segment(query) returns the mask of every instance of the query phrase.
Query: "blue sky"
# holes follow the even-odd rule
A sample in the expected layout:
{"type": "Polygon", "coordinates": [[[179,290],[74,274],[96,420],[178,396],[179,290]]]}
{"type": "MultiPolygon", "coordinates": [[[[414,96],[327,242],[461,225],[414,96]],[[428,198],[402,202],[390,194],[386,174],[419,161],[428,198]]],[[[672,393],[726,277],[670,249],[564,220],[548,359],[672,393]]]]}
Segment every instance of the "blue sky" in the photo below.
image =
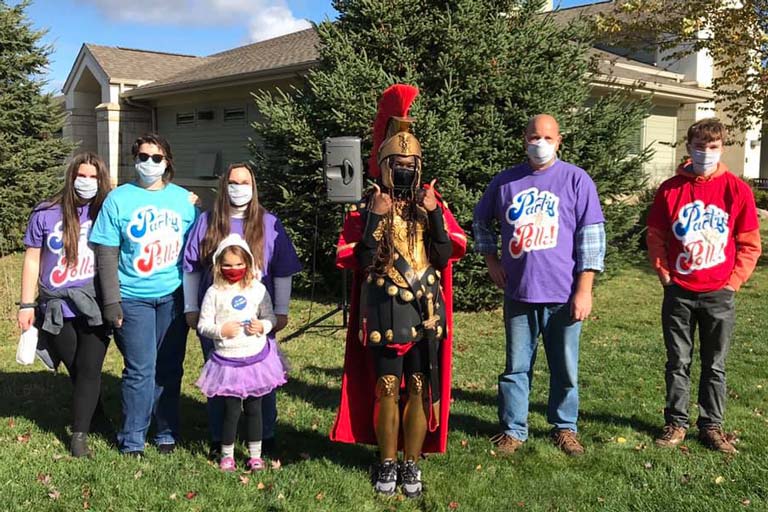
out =
{"type": "MultiPolygon", "coordinates": [[[[33,0],[26,13],[34,28],[49,30],[43,42],[54,45],[47,77],[48,82],[47,90],[58,95],[82,44],[86,42],[109,46],[116,46],[197,55],[207,55],[307,27],[306,20],[319,21],[336,16],[329,0],[33,0]]],[[[593,2],[587,0],[563,0],[559,5],[566,7],[593,2]]],[[[10,5],[18,4],[18,0],[9,0],[10,5]]]]}

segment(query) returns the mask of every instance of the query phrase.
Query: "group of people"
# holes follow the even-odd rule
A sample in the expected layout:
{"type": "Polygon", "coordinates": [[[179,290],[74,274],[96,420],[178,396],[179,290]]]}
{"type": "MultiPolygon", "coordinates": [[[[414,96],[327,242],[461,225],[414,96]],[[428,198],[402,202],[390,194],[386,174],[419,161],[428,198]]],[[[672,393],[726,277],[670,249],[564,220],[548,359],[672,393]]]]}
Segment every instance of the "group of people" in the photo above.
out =
{"type": "MultiPolygon", "coordinates": [[[[19,325],[23,331],[35,325],[54,360],[64,362],[74,385],[71,454],[89,456],[87,440],[93,418],[99,418],[101,369],[111,333],[123,357],[122,394],[123,422],[116,439],[121,453],[141,456],[152,418],[155,422],[154,442],[161,453],[171,453],[179,441],[179,397],[188,328],[196,329],[206,361],[196,385],[206,397],[212,450],[224,472],[236,469],[234,450],[239,417],[246,414],[249,471],[263,468],[262,450],[273,449],[277,411],[274,391],[286,381],[286,367],[274,335],[287,325],[292,275],[302,270],[296,252],[279,220],[260,205],[253,170],[245,163],[232,164],[221,178],[213,210],[200,214],[189,192],[173,184],[173,159],[168,141],[157,135],[146,135],[132,145],[137,178],[111,191],[106,166],[96,154],[84,153],[72,158],[62,191],[34,208],[26,233],[19,325]]],[[[413,499],[423,493],[420,456],[446,450],[451,390],[452,342],[452,265],[464,255],[468,240],[432,181],[424,180],[421,148],[408,113],[419,89],[398,83],[383,92],[373,130],[373,150],[367,170],[374,183],[361,204],[350,208],[337,247],[337,266],[354,271],[350,325],[347,334],[340,404],[330,438],[335,441],[378,445],[379,458],[371,473],[375,492],[392,496],[399,484],[404,495],[413,499]]],[[[502,171],[492,180],[473,212],[474,249],[484,256],[492,282],[504,291],[503,318],[506,336],[506,361],[498,384],[500,433],[492,439],[501,454],[512,454],[527,441],[529,398],[539,336],[543,339],[550,375],[547,415],[553,442],[569,456],[585,452],[577,434],[579,405],[578,360],[582,322],[591,314],[594,275],[604,270],[605,222],[596,186],[586,171],[557,157],[562,140],[557,120],[543,113],[532,117],[523,135],[527,161],[502,171]]],[[[726,137],[724,126],[714,118],[692,124],[686,137],[689,157],[659,189],[648,216],[647,244],[650,260],[664,288],[661,323],[667,353],[665,423],[656,445],[671,448],[684,441],[689,425],[690,368],[697,325],[701,364],[697,423],[700,440],[708,447],[728,454],[737,451],[722,429],[726,394],[725,364],[734,323],[735,293],[753,271],[761,250],[757,213],[751,189],[720,161],[726,137]]]]}

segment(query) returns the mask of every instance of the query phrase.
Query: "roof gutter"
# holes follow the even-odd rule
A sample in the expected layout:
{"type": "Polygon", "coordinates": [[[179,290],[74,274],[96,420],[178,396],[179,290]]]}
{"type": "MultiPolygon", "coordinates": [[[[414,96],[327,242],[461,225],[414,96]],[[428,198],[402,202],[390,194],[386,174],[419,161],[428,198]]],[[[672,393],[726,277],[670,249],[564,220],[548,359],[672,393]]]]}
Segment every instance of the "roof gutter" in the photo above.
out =
{"type": "Polygon", "coordinates": [[[179,82],[155,86],[149,85],[135,88],[122,94],[121,99],[148,99],[173,94],[181,90],[185,92],[192,92],[272,80],[293,77],[298,73],[305,72],[317,64],[319,60],[312,60],[277,68],[271,68],[254,72],[231,75],[196,81],[179,82]]]}
{"type": "Polygon", "coordinates": [[[678,101],[684,103],[693,103],[708,102],[714,100],[714,93],[709,89],[688,87],[669,84],[663,84],[651,81],[645,81],[602,74],[595,74],[591,76],[591,83],[593,87],[615,90],[625,88],[631,88],[633,93],[642,94],[652,94],[656,97],[678,101]]]}

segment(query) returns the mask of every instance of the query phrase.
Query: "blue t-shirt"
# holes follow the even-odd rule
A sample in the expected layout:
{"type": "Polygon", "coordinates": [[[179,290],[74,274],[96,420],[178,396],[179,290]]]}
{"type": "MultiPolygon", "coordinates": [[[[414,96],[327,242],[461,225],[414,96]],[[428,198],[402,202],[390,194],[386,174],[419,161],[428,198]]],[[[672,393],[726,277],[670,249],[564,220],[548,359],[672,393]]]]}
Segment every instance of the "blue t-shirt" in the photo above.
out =
{"type": "Polygon", "coordinates": [[[182,256],[186,235],[197,217],[197,209],[190,203],[188,190],[173,184],[167,184],[163,189],[150,191],[131,182],[114,189],[105,200],[90,234],[90,241],[96,244],[120,248],[118,271],[121,295],[128,298],[156,298],[171,294],[182,284],[182,256]]]}

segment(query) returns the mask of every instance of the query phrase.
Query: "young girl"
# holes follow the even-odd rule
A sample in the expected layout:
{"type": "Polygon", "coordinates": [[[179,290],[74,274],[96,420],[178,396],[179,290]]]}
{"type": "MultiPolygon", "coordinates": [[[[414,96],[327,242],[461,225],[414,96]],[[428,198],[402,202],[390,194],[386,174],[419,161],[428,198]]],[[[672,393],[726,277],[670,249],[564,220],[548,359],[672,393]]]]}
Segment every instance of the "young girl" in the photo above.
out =
{"type": "Polygon", "coordinates": [[[261,398],[286,382],[285,369],[274,345],[267,342],[267,336],[276,323],[271,300],[264,285],[257,280],[254,258],[247,243],[238,234],[231,234],[222,240],[213,256],[214,279],[203,300],[197,328],[200,334],[214,340],[214,351],[204,366],[197,385],[208,398],[220,397],[224,404],[224,419],[222,431],[220,470],[233,472],[236,467],[234,459],[234,445],[241,408],[245,412],[247,423],[249,458],[246,464],[248,470],[260,470],[265,467],[261,455],[262,423],[261,398]]]}
{"type": "Polygon", "coordinates": [[[20,309],[18,315],[18,325],[23,332],[36,324],[54,359],[63,361],[73,383],[73,431],[70,448],[72,455],[76,457],[90,456],[87,440],[94,412],[99,406],[102,366],[109,342],[94,288],[95,264],[93,250],[87,242],[91,227],[110,189],[108,172],[104,163],[98,155],[86,152],[74,156],[67,169],[62,190],[50,199],[42,202],[32,211],[24,239],[26,250],[23,264],[20,309]],[[36,287],[39,292],[35,303],[36,287]]]}

